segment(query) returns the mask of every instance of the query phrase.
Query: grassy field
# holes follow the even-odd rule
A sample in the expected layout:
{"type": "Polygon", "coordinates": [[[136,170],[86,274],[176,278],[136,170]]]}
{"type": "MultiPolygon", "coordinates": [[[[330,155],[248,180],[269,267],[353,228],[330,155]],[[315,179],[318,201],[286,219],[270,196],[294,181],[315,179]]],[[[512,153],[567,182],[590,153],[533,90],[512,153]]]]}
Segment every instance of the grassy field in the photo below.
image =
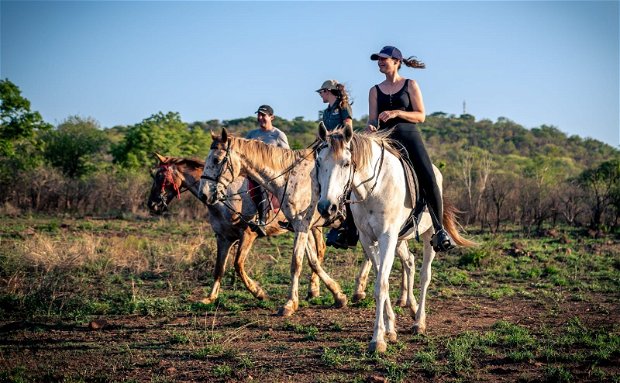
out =
{"type": "MultiPolygon", "coordinates": [[[[396,308],[398,341],[389,345],[386,355],[369,354],[366,350],[371,337],[375,314],[370,281],[366,300],[339,310],[331,307],[333,299],[324,288],[320,298],[301,302],[299,311],[288,319],[274,315],[287,296],[292,235],[258,240],[246,265],[249,274],[268,292],[270,300],[255,300],[229,268],[218,301],[207,306],[196,301],[211,287],[216,243],[208,224],[162,219],[83,219],[40,217],[0,217],[0,382],[175,382],[179,381],[342,382],[466,382],[471,381],[504,382],[620,382],[620,240],[614,236],[595,238],[575,229],[552,229],[536,237],[525,237],[517,230],[499,235],[467,234],[482,246],[438,255],[434,263],[428,303],[427,335],[412,334],[413,319],[402,308],[396,308]]],[[[328,250],[324,269],[341,284],[349,297],[363,255],[359,247],[353,251],[328,250]]],[[[397,260],[391,277],[392,295],[396,299],[401,264],[397,260]]],[[[305,264],[301,292],[306,296],[308,268],[305,264]]],[[[409,246],[417,253],[422,246],[412,241],[409,246]]]]}

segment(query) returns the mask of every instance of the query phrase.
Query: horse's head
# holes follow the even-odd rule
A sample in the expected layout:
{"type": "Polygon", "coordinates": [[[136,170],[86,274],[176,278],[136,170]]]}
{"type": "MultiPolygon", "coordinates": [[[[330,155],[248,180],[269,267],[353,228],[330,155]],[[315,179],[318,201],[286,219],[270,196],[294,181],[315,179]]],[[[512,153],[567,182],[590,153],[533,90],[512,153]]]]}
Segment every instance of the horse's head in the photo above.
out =
{"type": "Polygon", "coordinates": [[[199,190],[200,198],[208,204],[214,204],[225,196],[227,187],[239,176],[240,167],[238,163],[238,159],[232,150],[232,140],[224,127],[220,136],[211,133],[212,139],[212,143],[210,151],[205,160],[205,164],[200,184],[199,190]]]}
{"type": "Polygon", "coordinates": [[[171,160],[171,158],[155,153],[159,163],[152,173],[153,181],[147,205],[152,214],[161,214],[167,211],[169,202],[175,197],[180,198],[180,188],[183,181],[179,174],[176,171],[175,165],[171,160]]]}
{"type": "Polygon", "coordinates": [[[333,219],[343,206],[347,193],[350,189],[354,170],[354,165],[352,160],[351,145],[353,134],[352,128],[348,126],[328,132],[322,122],[319,125],[319,137],[322,143],[317,150],[316,159],[316,172],[320,188],[320,199],[317,206],[319,213],[326,219],[333,219]]]}

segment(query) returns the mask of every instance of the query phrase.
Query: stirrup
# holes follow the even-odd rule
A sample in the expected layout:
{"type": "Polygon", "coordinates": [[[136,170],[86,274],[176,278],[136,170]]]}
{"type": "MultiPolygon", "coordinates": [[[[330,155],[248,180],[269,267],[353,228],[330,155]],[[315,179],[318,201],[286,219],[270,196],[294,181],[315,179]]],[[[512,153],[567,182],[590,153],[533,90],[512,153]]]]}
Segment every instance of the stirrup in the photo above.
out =
{"type": "Polygon", "coordinates": [[[329,246],[340,249],[348,249],[348,245],[344,237],[344,232],[340,230],[336,229],[331,229],[328,233],[326,237],[326,245],[329,246]]]}
{"type": "Polygon", "coordinates": [[[279,226],[283,229],[293,232],[295,231],[292,225],[289,221],[278,221],[279,226]]]}
{"type": "Polygon", "coordinates": [[[248,222],[248,226],[249,226],[251,230],[258,234],[258,237],[263,237],[267,236],[267,232],[266,232],[264,227],[265,223],[259,220],[255,223],[256,222],[248,222]]]}
{"type": "Polygon", "coordinates": [[[431,238],[431,244],[433,248],[436,252],[444,252],[448,251],[452,249],[457,246],[453,240],[445,230],[446,229],[440,228],[431,238]]]}

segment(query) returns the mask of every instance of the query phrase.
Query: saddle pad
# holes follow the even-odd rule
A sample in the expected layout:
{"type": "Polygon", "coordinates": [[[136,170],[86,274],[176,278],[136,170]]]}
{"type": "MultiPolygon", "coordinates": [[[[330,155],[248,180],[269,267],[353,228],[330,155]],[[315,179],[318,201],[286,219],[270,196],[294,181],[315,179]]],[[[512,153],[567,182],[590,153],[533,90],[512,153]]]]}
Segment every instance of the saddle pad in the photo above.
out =
{"type": "MultiPolygon", "coordinates": [[[[249,193],[252,199],[256,197],[260,191],[260,186],[261,185],[249,178],[247,178],[248,184],[249,193]]],[[[280,208],[280,201],[272,193],[267,191],[269,203],[269,208],[266,210],[276,210],[280,208]]]]}
{"type": "MultiPolygon", "coordinates": [[[[409,196],[411,200],[412,212],[403,225],[399,233],[399,239],[410,235],[415,229],[417,233],[417,224],[421,215],[425,208],[425,203],[420,193],[418,180],[412,165],[408,159],[401,157],[401,161],[404,171],[408,189],[410,191],[409,196]]],[[[416,233],[416,238],[418,237],[416,233]]]]}

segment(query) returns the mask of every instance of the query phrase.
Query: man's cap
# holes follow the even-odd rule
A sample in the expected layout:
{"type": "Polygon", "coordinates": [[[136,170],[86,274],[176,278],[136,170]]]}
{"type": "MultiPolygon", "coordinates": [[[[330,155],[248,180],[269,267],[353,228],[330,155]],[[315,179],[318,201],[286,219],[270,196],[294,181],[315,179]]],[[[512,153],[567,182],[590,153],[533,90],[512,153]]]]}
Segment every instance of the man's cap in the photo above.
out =
{"type": "Polygon", "coordinates": [[[336,90],[337,88],[338,82],[334,80],[326,80],[316,92],[320,92],[322,90],[336,90]]]}
{"type": "Polygon", "coordinates": [[[274,114],[273,108],[268,105],[261,105],[255,113],[262,113],[270,116],[274,114]]]}
{"type": "Polygon", "coordinates": [[[379,53],[375,53],[370,56],[371,61],[372,60],[377,60],[381,57],[382,58],[390,58],[390,57],[395,59],[402,60],[402,55],[399,49],[393,46],[384,46],[379,53]]]}

